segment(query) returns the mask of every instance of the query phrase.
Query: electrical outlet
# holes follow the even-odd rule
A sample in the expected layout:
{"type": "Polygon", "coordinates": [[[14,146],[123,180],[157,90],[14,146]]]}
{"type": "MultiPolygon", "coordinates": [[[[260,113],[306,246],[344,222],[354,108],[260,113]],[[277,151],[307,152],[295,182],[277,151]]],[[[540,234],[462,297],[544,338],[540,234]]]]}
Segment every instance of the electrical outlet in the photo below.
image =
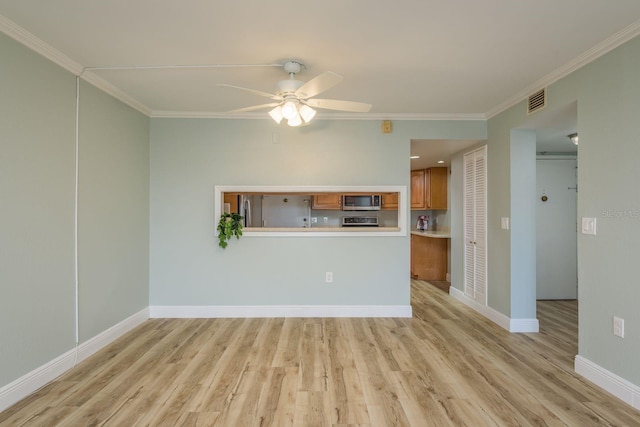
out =
{"type": "Polygon", "coordinates": [[[328,217],[323,217],[323,223],[327,224],[328,222],[328,217]]]}
{"type": "Polygon", "coordinates": [[[325,283],[332,283],[333,281],[333,272],[326,272],[325,275],[325,283]]]}
{"type": "Polygon", "coordinates": [[[613,319],[613,334],[621,338],[624,338],[624,319],[614,316],[613,319]]]}
{"type": "Polygon", "coordinates": [[[318,222],[318,218],[316,217],[311,217],[311,223],[316,223],[318,222]]]}

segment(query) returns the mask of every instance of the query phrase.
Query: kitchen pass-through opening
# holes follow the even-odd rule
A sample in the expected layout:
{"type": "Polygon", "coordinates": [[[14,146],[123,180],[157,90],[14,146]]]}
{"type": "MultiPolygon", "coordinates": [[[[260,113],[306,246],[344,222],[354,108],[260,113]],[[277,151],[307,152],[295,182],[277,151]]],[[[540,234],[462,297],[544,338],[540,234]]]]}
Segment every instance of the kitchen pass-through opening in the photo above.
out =
{"type": "Polygon", "coordinates": [[[214,194],[214,207],[217,219],[223,212],[240,214],[243,218],[244,235],[356,235],[406,235],[406,186],[281,187],[248,186],[216,186],[214,194]]]}

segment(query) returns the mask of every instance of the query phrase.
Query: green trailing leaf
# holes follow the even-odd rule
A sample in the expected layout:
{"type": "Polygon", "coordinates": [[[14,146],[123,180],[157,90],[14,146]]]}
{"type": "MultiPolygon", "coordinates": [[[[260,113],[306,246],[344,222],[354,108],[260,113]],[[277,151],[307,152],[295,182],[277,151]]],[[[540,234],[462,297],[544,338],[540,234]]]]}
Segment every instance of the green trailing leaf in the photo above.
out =
{"type": "Polygon", "coordinates": [[[242,216],[236,213],[223,213],[221,216],[217,226],[219,245],[223,249],[227,247],[229,241],[234,235],[238,240],[242,235],[242,216]]]}

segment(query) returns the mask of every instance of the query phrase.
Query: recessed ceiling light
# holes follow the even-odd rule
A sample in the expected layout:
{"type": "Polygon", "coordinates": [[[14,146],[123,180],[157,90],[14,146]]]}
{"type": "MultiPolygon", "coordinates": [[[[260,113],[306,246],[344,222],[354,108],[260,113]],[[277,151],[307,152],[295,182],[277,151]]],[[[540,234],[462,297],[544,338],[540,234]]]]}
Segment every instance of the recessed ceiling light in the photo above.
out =
{"type": "Polygon", "coordinates": [[[442,160],[437,161],[438,164],[442,164],[445,162],[442,160]]]}
{"type": "Polygon", "coordinates": [[[413,155],[409,157],[411,158],[409,159],[416,159],[421,158],[419,157],[421,156],[413,155]]]}

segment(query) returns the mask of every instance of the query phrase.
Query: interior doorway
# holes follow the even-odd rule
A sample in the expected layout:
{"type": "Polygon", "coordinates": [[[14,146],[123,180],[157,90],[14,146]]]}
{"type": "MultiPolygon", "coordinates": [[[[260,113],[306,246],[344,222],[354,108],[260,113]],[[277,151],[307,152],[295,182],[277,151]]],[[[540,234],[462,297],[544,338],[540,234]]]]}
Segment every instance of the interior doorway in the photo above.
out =
{"type": "Polygon", "coordinates": [[[537,155],[536,164],[536,187],[537,191],[536,210],[536,299],[541,300],[570,300],[577,299],[577,175],[577,158],[571,155],[562,156],[558,155],[552,156],[537,155]]]}
{"type": "Polygon", "coordinates": [[[531,119],[528,125],[536,132],[536,299],[578,299],[577,258],[577,165],[578,147],[569,136],[577,133],[577,101],[562,107],[540,113],[531,119]]]}
{"type": "MultiPolygon", "coordinates": [[[[416,139],[411,139],[411,150],[410,171],[414,171],[436,167],[440,168],[444,167],[448,168],[447,181],[447,208],[443,210],[410,210],[410,232],[418,232],[419,216],[429,216],[429,226],[437,225],[437,231],[443,233],[449,233],[450,237],[446,239],[447,243],[447,267],[446,280],[440,281],[441,287],[448,289],[450,285],[455,285],[462,290],[464,277],[463,250],[463,158],[464,154],[486,144],[486,140],[416,139]]],[[[439,286],[438,280],[435,286],[439,286]]]]}

